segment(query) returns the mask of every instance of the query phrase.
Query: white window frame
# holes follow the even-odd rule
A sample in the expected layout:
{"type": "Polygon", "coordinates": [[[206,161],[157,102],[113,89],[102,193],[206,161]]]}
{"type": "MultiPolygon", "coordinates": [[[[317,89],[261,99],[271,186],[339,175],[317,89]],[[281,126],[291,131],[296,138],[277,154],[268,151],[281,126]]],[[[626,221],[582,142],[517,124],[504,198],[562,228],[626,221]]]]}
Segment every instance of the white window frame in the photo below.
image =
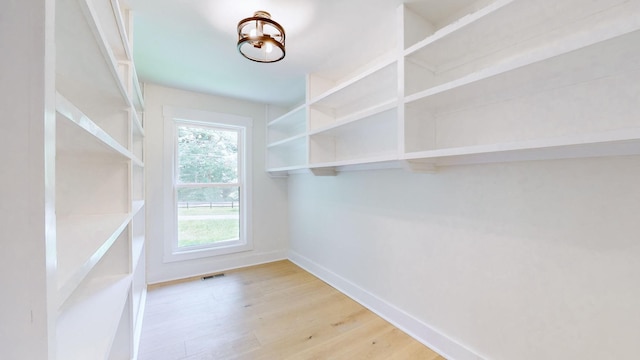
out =
{"type": "Polygon", "coordinates": [[[236,115],[189,109],[163,106],[164,126],[164,168],[163,185],[165,198],[164,221],[164,254],[163,258],[165,262],[182,261],[252,250],[253,244],[251,231],[252,195],[252,178],[251,174],[252,164],[252,119],[236,115]],[[243,149],[239,151],[238,168],[238,181],[240,185],[240,223],[239,240],[191,248],[178,248],[177,200],[175,196],[177,182],[175,169],[177,161],[177,134],[176,130],[178,125],[189,125],[232,129],[238,131],[238,145],[243,149]]]}

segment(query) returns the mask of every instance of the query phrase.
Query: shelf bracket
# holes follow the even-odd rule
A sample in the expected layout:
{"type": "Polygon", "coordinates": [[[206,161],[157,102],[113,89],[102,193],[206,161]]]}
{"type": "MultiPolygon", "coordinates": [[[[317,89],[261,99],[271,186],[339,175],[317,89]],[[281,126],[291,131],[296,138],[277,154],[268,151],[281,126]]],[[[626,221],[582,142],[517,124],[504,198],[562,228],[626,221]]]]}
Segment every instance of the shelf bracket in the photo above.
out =
{"type": "Polygon", "coordinates": [[[406,160],[402,161],[404,169],[416,173],[427,173],[432,174],[437,172],[437,168],[436,164],[432,162],[428,162],[421,160],[406,160]]]}
{"type": "Polygon", "coordinates": [[[327,167],[325,168],[310,168],[310,171],[316,176],[336,176],[337,174],[335,167],[327,167]]]}

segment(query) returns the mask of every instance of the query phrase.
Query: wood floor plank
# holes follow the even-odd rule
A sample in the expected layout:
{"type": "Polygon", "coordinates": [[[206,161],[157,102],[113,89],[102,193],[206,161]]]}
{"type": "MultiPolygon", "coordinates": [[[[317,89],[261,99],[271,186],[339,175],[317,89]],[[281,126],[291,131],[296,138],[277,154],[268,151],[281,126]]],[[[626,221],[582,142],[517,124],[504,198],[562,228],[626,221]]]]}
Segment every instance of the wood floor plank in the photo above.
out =
{"type": "MultiPolygon", "coordinates": [[[[391,326],[385,321],[379,317],[375,317],[364,326],[358,327],[342,334],[342,336],[332,338],[331,340],[309,348],[296,354],[290,358],[303,359],[364,359],[364,357],[358,357],[357,354],[362,352],[375,342],[375,339],[391,326]]],[[[375,357],[370,357],[366,359],[372,359],[375,357]]]]}
{"type": "Polygon", "coordinates": [[[245,354],[239,354],[233,359],[282,359],[294,356],[312,347],[329,342],[354,328],[365,325],[376,317],[373,313],[365,309],[360,306],[344,316],[331,318],[330,316],[324,321],[318,321],[310,323],[303,327],[292,326],[290,330],[285,333],[280,333],[269,342],[264,343],[260,348],[245,354]]]}
{"type": "Polygon", "coordinates": [[[139,360],[196,360],[219,359],[249,360],[312,359],[403,359],[445,360],[445,359],[359,304],[289,261],[281,261],[227,272],[223,275],[206,280],[175,281],[165,286],[153,285],[148,292],[139,355],[139,360]]]}
{"type": "Polygon", "coordinates": [[[231,332],[214,336],[209,335],[186,340],[185,345],[186,354],[190,354],[187,359],[191,357],[199,358],[226,359],[230,358],[241,351],[243,352],[248,350],[259,349],[261,345],[256,336],[250,331],[244,332],[231,332]]]}

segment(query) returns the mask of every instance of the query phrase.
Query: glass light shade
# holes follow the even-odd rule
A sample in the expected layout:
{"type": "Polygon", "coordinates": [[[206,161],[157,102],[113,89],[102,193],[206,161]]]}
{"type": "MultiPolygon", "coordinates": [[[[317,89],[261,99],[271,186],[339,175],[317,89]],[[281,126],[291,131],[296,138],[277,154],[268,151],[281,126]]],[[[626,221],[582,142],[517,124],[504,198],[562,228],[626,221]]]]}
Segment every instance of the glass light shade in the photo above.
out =
{"type": "Polygon", "coordinates": [[[265,11],[256,11],[253,16],[240,21],[237,28],[238,34],[238,41],[237,46],[240,53],[245,57],[253,61],[266,63],[279,61],[285,57],[285,32],[281,25],[271,19],[270,14],[265,11]]]}

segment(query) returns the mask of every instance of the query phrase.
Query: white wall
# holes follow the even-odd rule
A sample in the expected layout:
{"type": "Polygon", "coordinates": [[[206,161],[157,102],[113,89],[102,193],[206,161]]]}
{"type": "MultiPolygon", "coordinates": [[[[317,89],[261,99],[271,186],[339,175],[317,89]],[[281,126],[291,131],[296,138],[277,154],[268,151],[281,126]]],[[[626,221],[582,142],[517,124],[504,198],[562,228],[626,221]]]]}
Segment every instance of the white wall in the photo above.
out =
{"type": "Polygon", "coordinates": [[[265,106],[260,104],[168,88],[148,83],[145,87],[145,131],[146,211],[147,261],[147,282],[153,283],[193,276],[285,258],[288,244],[287,206],[287,190],[286,180],[269,178],[265,171],[265,106]],[[165,239],[163,212],[164,206],[170,206],[170,201],[163,192],[163,165],[163,122],[162,109],[165,105],[169,106],[231,114],[253,118],[253,193],[252,232],[254,247],[252,251],[188,261],[163,263],[163,243],[165,239]]]}
{"type": "Polygon", "coordinates": [[[482,357],[489,359],[637,359],[640,349],[640,187],[640,157],[609,158],[498,164],[446,168],[433,175],[414,174],[398,170],[388,170],[341,173],[336,177],[290,176],[289,181],[291,258],[366,302],[425,341],[446,350],[453,359],[482,357]],[[438,333],[461,345],[460,351],[438,339],[438,333]]]}

